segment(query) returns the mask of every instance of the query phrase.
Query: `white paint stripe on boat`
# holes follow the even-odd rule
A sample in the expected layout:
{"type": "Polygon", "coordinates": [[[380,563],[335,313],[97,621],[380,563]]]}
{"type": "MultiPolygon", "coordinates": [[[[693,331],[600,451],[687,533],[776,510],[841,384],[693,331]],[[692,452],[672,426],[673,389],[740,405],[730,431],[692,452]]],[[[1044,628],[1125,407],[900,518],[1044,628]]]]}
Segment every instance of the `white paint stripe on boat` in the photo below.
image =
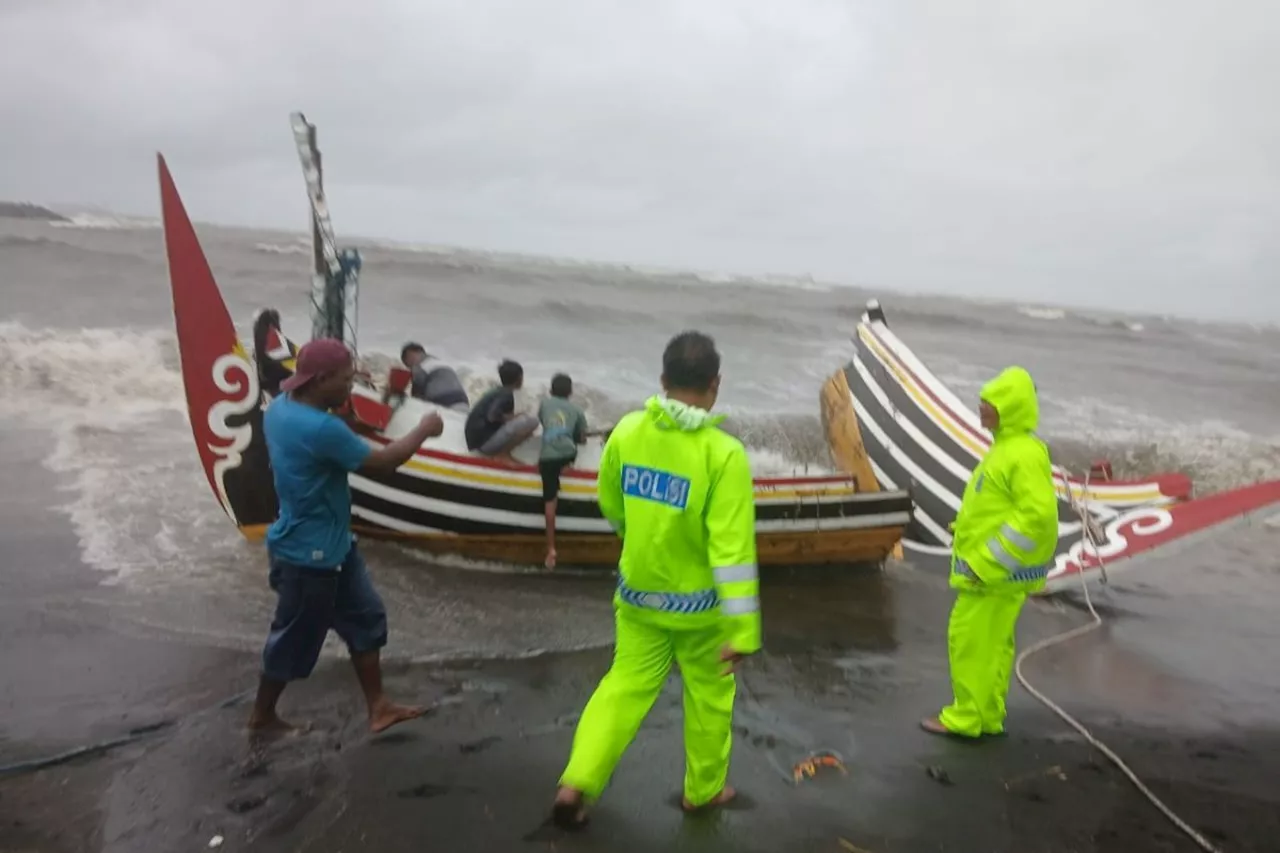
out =
{"type": "MultiPolygon", "coordinates": [[[[941,542],[948,543],[944,550],[949,551],[949,544],[952,540],[951,534],[941,525],[916,504],[914,518],[941,542]]],[[[888,488],[895,489],[899,488],[874,460],[868,459],[871,465],[874,474],[879,482],[888,488]]],[[[922,548],[934,547],[920,543],[922,548]]],[[[914,541],[903,538],[903,542],[914,541]]]]}
{"type": "MultiPolygon", "coordinates": [[[[455,518],[528,529],[532,531],[545,529],[545,520],[542,513],[525,513],[468,505],[417,495],[371,481],[358,474],[351,474],[350,481],[352,488],[397,505],[455,518]]],[[[565,517],[557,520],[557,528],[566,532],[585,533],[612,533],[607,523],[602,519],[565,517]]]]}
{"type": "Polygon", "coordinates": [[[445,531],[406,522],[359,506],[352,506],[352,512],[353,516],[360,518],[398,532],[417,534],[441,534],[445,531]]]}
{"type": "MultiPolygon", "coordinates": [[[[940,415],[955,426],[955,430],[966,432],[965,425],[977,431],[982,438],[979,445],[989,446],[990,439],[976,412],[959,399],[950,388],[940,381],[888,327],[877,321],[865,325],[876,334],[872,337],[916,376],[916,388],[926,395],[930,392],[941,401],[950,412],[940,409],[940,415]]],[[[1167,498],[1119,498],[1112,496],[1148,489],[1158,493],[1158,485],[1153,482],[1140,482],[1118,485],[1091,482],[1088,489],[1097,500],[1116,506],[1140,506],[1152,503],[1168,503],[1173,501],[1167,498]]],[[[1071,481],[1066,471],[1055,464],[1053,470],[1056,478],[1078,496],[1083,492],[1083,484],[1071,481]]],[[[937,423],[938,419],[925,409],[921,408],[922,414],[937,423]]],[[[872,353],[884,364],[883,360],[872,348],[872,353]]],[[[939,423],[940,427],[949,432],[944,424],[939,423]]],[[[964,448],[963,443],[957,442],[958,447],[964,448]]]]}
{"type": "MultiPolygon", "coordinates": [[[[885,432],[851,392],[851,398],[860,423],[867,423],[875,439],[890,451],[891,455],[913,475],[921,486],[958,512],[962,497],[948,490],[925,473],[913,461],[909,466],[902,461],[909,458],[904,450],[891,442],[885,432]]],[[[856,355],[853,362],[860,376],[872,391],[877,402],[881,404],[885,413],[903,426],[909,437],[941,464],[946,464],[944,460],[956,463],[944,454],[904,417],[899,418],[895,409],[859,359],[856,355]]],[[[950,542],[952,537],[943,531],[943,526],[923,511],[917,502],[915,517],[941,541],[950,542]]],[[[1059,538],[1069,535],[1081,529],[1080,522],[1059,523],[1059,538]]],[[[900,488],[873,462],[873,471],[881,482],[889,489],[900,488]]],[[[969,473],[961,474],[949,468],[967,481],[969,473]]]]}
{"type": "Polygon", "coordinates": [[[929,545],[912,540],[904,539],[903,544],[904,548],[920,553],[933,556],[949,556],[951,552],[951,545],[937,546],[929,545]]]}
{"type": "MultiPolygon", "coordinates": [[[[972,468],[966,468],[941,449],[913,424],[911,419],[897,409],[892,403],[859,357],[855,355],[853,363],[859,376],[871,391],[873,396],[885,414],[893,420],[919,448],[932,458],[962,483],[967,483],[972,474],[972,468]]],[[[957,498],[962,496],[953,492],[957,498]]]]}
{"type": "MultiPolygon", "coordinates": [[[[354,473],[350,478],[352,489],[395,504],[460,519],[497,524],[537,531],[545,530],[545,519],[541,513],[525,513],[464,505],[416,495],[374,482],[354,473]]],[[[906,525],[910,518],[910,512],[897,512],[864,514],[824,518],[775,519],[756,521],[757,532],[820,531],[867,529],[886,526],[906,525]]],[[[613,534],[606,520],[568,517],[557,519],[557,529],[567,532],[613,534]]],[[[424,530],[428,529],[414,525],[415,529],[424,530]]]]}
{"type": "MultiPolygon", "coordinates": [[[[458,471],[464,475],[456,478],[407,466],[397,469],[397,473],[428,482],[440,482],[497,493],[519,496],[541,495],[541,478],[535,474],[531,479],[522,477],[529,485],[524,487],[478,482],[465,475],[488,474],[501,477],[521,476],[522,471],[496,471],[464,466],[434,458],[423,460],[420,456],[417,461],[426,461],[449,471],[458,471]]],[[[776,493],[783,491],[819,491],[822,487],[804,483],[783,483],[778,485],[757,486],[755,490],[756,504],[766,506],[783,506],[797,504],[851,504],[874,503],[885,499],[883,494],[871,493],[808,494],[797,496],[776,493]]],[[[594,488],[590,494],[561,493],[560,499],[595,504],[594,488]]],[[[375,447],[380,446],[373,442],[366,442],[375,447]]],[[[573,481],[580,483],[589,481],[573,481]]]]}
{"type": "MultiPolygon", "coordinates": [[[[803,491],[814,487],[804,484],[755,487],[755,502],[757,506],[782,506],[808,504],[834,505],[841,504],[851,505],[873,503],[885,500],[885,495],[878,493],[804,494],[797,496],[777,493],[781,491],[803,491]]],[[[541,497],[541,480],[529,483],[528,488],[477,482],[472,479],[460,477],[455,478],[442,474],[409,467],[402,467],[396,472],[426,482],[437,482],[508,495],[527,497],[535,495],[541,497]]],[[[590,494],[576,494],[561,491],[560,500],[589,504],[596,503],[594,488],[590,494]]],[[[469,473],[477,473],[472,468],[469,473]]]]}
{"type": "Polygon", "coordinates": [[[877,321],[869,325],[881,344],[913,373],[925,390],[930,391],[950,409],[953,415],[953,421],[960,421],[985,435],[977,414],[967,407],[950,388],[940,381],[926,365],[885,325],[877,321]]]}
{"type": "Polygon", "coordinates": [[[857,400],[856,396],[850,395],[860,424],[867,428],[873,436],[907,472],[918,484],[928,490],[932,495],[958,512],[960,504],[960,499],[942,486],[918,466],[909,454],[893,443],[883,429],[871,416],[863,405],[857,400]]]}

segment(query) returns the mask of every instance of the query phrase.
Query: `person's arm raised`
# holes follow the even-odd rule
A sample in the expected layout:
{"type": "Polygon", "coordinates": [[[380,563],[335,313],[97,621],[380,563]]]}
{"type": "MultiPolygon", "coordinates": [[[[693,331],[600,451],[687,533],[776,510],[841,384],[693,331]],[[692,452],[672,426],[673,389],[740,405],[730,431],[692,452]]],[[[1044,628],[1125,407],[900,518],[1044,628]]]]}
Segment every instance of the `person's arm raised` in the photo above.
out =
{"type": "Polygon", "coordinates": [[[409,460],[428,438],[439,436],[443,430],[443,421],[438,413],[434,412],[423,417],[413,430],[389,444],[371,452],[366,458],[360,471],[393,471],[409,460]]]}

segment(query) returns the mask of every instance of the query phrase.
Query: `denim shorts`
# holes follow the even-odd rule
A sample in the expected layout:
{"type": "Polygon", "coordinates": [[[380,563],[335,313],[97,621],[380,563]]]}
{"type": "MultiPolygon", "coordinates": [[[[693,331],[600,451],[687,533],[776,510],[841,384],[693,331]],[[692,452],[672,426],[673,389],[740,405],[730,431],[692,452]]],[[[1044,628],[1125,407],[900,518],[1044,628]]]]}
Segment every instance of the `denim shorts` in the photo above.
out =
{"type": "Polygon", "coordinates": [[[270,557],[269,585],[277,594],[276,610],[263,653],[263,674],[268,679],[285,682],[305,678],[312,672],[330,628],[339,635],[352,653],[375,651],[386,645],[388,633],[385,607],[369,576],[357,547],[355,543],[339,568],[335,570],[302,567],[270,557]]]}

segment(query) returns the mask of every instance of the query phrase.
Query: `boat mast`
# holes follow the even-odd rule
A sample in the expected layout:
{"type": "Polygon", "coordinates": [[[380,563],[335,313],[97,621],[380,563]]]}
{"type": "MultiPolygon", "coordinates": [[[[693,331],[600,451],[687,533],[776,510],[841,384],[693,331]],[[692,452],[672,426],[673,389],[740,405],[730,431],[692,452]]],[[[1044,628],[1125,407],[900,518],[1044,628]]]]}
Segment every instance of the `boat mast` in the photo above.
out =
{"type": "Polygon", "coordinates": [[[359,275],[361,260],[358,251],[351,249],[338,251],[323,186],[321,157],[317,144],[316,129],[300,111],[291,115],[291,123],[310,201],[314,265],[311,301],[312,339],[335,338],[344,341],[353,352],[357,351],[356,337],[359,275]]]}
{"type": "MultiPolygon", "coordinates": [[[[324,281],[328,278],[328,268],[325,262],[319,218],[313,206],[311,216],[313,247],[313,276],[324,281]]],[[[323,166],[322,155],[317,146],[316,126],[304,120],[306,127],[308,148],[315,170],[315,185],[318,196],[324,198],[323,166]]],[[[330,331],[326,328],[322,330],[313,328],[313,338],[333,336],[329,334],[317,335],[318,331],[330,331]]],[[[330,301],[326,299],[320,305],[325,305],[330,301]]],[[[328,315],[329,311],[321,311],[322,315],[328,315]]],[[[320,316],[322,321],[328,317],[320,316]]]]}

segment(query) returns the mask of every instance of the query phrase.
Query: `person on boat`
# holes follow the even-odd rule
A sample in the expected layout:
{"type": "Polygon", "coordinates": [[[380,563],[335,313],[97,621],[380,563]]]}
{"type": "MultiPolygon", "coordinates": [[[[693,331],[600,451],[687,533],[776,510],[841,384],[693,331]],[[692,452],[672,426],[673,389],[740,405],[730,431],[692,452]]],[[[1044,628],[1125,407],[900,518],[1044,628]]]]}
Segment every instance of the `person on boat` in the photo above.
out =
{"type": "Polygon", "coordinates": [[[753,483],[747,455],[742,443],[717,427],[724,417],[710,414],[720,388],[720,357],[711,338],[695,331],[674,336],[664,351],[662,383],[666,396],[649,398],[643,410],[630,413],[614,426],[603,452],[598,474],[599,509],[623,539],[615,597],[616,642],[612,665],[584,709],[551,812],[556,825],[572,830],[586,822],[586,806],[601,795],[617,764],[665,684],[673,661],[679,665],[684,695],[685,771],[682,806],[688,811],[722,805],[736,795],[727,782],[731,745],[736,666],[761,648],[753,483]]]}
{"type": "Polygon", "coordinates": [[[270,398],[275,398],[280,392],[280,384],[291,375],[289,367],[285,363],[295,355],[287,345],[282,346],[280,335],[281,323],[279,313],[274,309],[267,308],[259,312],[255,318],[253,326],[254,355],[261,391],[270,398]]]}
{"type": "Polygon", "coordinates": [[[585,412],[569,400],[572,393],[572,380],[567,374],[556,374],[551,381],[549,391],[551,395],[540,404],[538,418],[542,428],[542,440],[539,464],[545,510],[547,546],[546,569],[555,569],[557,555],[555,546],[556,516],[562,471],[576,460],[579,446],[585,443],[588,433],[585,412]]]}
{"type": "Polygon", "coordinates": [[[427,414],[411,432],[376,450],[350,430],[344,421],[329,412],[349,399],[355,375],[353,357],[342,341],[318,338],[300,348],[294,374],[280,384],[281,393],[266,410],[263,423],[279,505],[278,518],[268,530],[269,584],[278,596],[275,612],[264,648],[262,674],[249,726],[253,730],[281,731],[292,728],[277,716],[277,701],[289,682],[310,676],[329,630],[335,630],[346,644],[367,703],[370,729],[375,733],[423,714],[425,709],[392,703],[383,693],[379,652],[388,640],[386,609],[368,574],[351,530],[351,497],[348,473],[392,471],[409,459],[428,438],[441,434],[444,425],[438,413],[427,414]]]}
{"type": "Polygon", "coordinates": [[[1010,367],[982,388],[980,410],[982,425],[993,434],[993,443],[966,486],[955,522],[950,584],[958,593],[949,621],[948,644],[953,700],[938,716],[922,720],[922,727],[931,733],[973,738],[1003,734],[1007,696],[1014,662],[1016,622],[1028,594],[1042,589],[1058,543],[1058,503],[1048,448],[1035,434],[1039,419],[1038,396],[1031,375],[1020,367],[1010,367]]]}
{"type": "Polygon", "coordinates": [[[402,363],[412,372],[411,391],[412,396],[439,406],[466,412],[469,407],[469,399],[457,374],[453,368],[428,354],[420,344],[411,342],[404,345],[401,352],[402,363]]]}
{"type": "Polygon", "coordinates": [[[522,366],[517,362],[505,359],[497,368],[501,385],[485,393],[471,409],[464,426],[465,440],[469,450],[501,460],[510,465],[519,465],[512,455],[514,448],[534,433],[538,426],[538,419],[531,414],[517,412],[515,406],[515,392],[522,388],[524,375],[522,366]]]}

